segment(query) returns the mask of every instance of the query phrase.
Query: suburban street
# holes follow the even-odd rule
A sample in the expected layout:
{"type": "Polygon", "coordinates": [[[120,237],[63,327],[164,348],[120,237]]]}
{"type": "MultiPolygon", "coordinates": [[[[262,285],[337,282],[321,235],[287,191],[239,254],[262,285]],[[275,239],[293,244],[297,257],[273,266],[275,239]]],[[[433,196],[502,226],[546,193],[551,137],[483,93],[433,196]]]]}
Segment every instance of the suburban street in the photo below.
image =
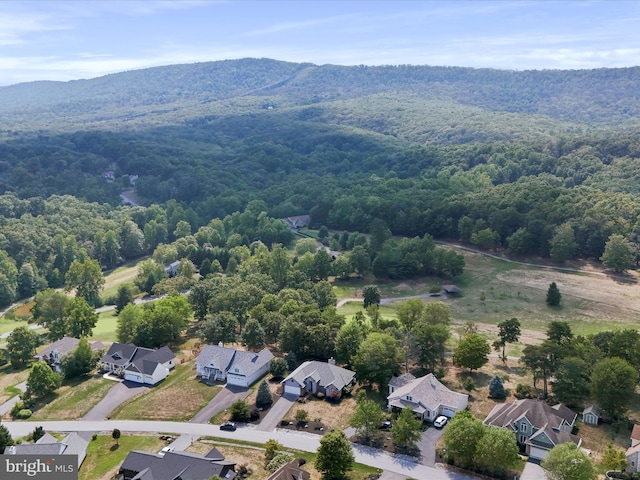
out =
{"type": "MultiPolygon", "coordinates": [[[[49,432],[98,432],[111,433],[115,427],[125,433],[172,433],[178,435],[212,436],[229,439],[264,443],[270,439],[275,439],[283,445],[290,448],[313,452],[317,450],[321,436],[278,429],[272,432],[262,432],[253,427],[241,426],[234,432],[221,431],[218,426],[206,424],[174,422],[115,420],[113,421],[46,421],[36,423],[49,432]]],[[[353,444],[353,450],[357,462],[376,467],[386,471],[423,480],[471,480],[473,477],[419,464],[411,457],[390,454],[374,448],[353,444]]],[[[26,436],[34,430],[35,422],[2,422],[14,438],[26,436]]]]}

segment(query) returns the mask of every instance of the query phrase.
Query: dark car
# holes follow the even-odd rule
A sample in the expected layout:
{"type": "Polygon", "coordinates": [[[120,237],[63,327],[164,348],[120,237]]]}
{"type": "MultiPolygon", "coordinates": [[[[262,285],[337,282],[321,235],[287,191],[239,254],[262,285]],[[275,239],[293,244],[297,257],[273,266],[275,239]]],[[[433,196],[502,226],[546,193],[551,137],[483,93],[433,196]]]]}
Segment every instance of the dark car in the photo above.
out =
{"type": "Polygon", "coordinates": [[[220,426],[220,430],[229,431],[235,431],[236,429],[236,427],[234,423],[232,422],[226,422],[221,425],[220,426]]]}

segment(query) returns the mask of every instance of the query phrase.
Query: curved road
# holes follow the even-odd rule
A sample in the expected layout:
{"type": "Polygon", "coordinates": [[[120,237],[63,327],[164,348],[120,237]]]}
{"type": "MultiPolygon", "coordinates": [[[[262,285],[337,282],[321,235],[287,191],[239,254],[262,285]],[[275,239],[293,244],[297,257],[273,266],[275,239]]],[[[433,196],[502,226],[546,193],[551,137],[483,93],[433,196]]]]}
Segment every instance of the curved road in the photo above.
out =
{"type": "MultiPolygon", "coordinates": [[[[171,433],[183,435],[212,436],[237,440],[265,443],[270,439],[275,439],[286,447],[311,452],[315,452],[319,446],[320,436],[277,429],[272,432],[263,432],[251,427],[240,427],[234,432],[221,431],[216,425],[173,422],[115,420],[113,421],[51,421],[37,422],[46,432],[111,432],[116,428],[123,432],[136,433],[171,433]]],[[[476,478],[419,464],[411,457],[389,454],[380,450],[355,444],[352,444],[356,462],[414,478],[434,480],[471,480],[476,478]]],[[[14,438],[26,436],[34,430],[35,422],[2,422],[14,438]]]]}

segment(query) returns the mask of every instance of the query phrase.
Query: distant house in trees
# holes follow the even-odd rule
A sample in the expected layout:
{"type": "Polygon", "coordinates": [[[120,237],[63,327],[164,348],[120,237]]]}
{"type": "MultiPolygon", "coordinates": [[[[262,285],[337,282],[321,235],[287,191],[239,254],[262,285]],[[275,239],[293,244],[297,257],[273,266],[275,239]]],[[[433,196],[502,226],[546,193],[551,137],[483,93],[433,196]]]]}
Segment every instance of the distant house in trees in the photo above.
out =
{"type": "Polygon", "coordinates": [[[136,346],[132,344],[123,344],[116,342],[111,345],[108,351],[99,361],[99,365],[101,370],[121,376],[126,380],[138,383],[154,385],[161,381],[169,375],[169,371],[175,367],[176,363],[176,358],[172,351],[166,346],[156,350],[136,346]]]}
{"type": "Polygon", "coordinates": [[[640,473],[640,425],[634,425],[630,438],[631,440],[631,446],[627,449],[626,454],[626,459],[628,463],[627,472],[631,472],[640,473]]]}
{"type": "Polygon", "coordinates": [[[78,455],[78,468],[81,466],[86,456],[87,447],[90,442],[76,432],[72,432],[59,441],[49,433],[45,433],[40,439],[33,444],[27,443],[23,443],[7,447],[4,453],[6,455],[78,455]]]}
{"type": "Polygon", "coordinates": [[[460,294],[462,290],[457,286],[455,285],[443,285],[443,291],[448,295],[456,295],[460,294]]]}
{"type": "Polygon", "coordinates": [[[603,415],[602,410],[598,406],[594,404],[590,404],[583,410],[582,414],[583,422],[589,425],[597,426],[603,415]]]}
{"type": "Polygon", "coordinates": [[[386,399],[389,410],[400,410],[406,408],[411,408],[415,415],[423,421],[433,422],[440,415],[451,417],[457,412],[465,409],[468,404],[468,395],[452,391],[444,385],[432,374],[417,378],[409,373],[393,378],[389,381],[389,394],[386,399]]]}
{"type": "Polygon", "coordinates": [[[309,472],[301,469],[300,461],[299,459],[295,459],[278,468],[275,472],[268,477],[267,480],[310,480],[311,476],[309,472]]]}
{"type": "Polygon", "coordinates": [[[118,473],[120,479],[127,480],[207,480],[215,476],[229,480],[236,478],[235,463],[224,460],[224,456],[214,447],[204,455],[181,451],[169,451],[162,455],[155,453],[134,450],[129,453],[123,462],[118,473]]]}
{"type": "MultiPolygon", "coordinates": [[[[61,371],[60,363],[62,358],[65,354],[73,352],[78,347],[79,339],[65,336],[61,339],[54,342],[35,355],[36,361],[43,361],[49,365],[54,371],[60,373],[61,371]]],[[[97,341],[90,344],[92,351],[97,352],[104,350],[104,345],[101,341],[97,341]]]]}
{"type": "Polygon", "coordinates": [[[244,387],[248,387],[257,380],[268,372],[274,355],[266,348],[257,353],[226,347],[220,345],[204,345],[196,360],[196,376],[205,381],[213,382],[226,380],[227,384],[244,387]]]}
{"type": "Polygon", "coordinates": [[[175,277],[177,274],[182,261],[178,260],[171,263],[164,268],[165,273],[170,277],[175,277]]]}
{"type": "Polygon", "coordinates": [[[323,393],[329,398],[337,399],[341,397],[344,387],[355,384],[355,372],[335,365],[335,360],[331,359],[327,362],[315,361],[306,361],[297,368],[281,382],[284,388],[284,393],[292,394],[298,396],[308,393],[323,393]]]}
{"type": "Polygon", "coordinates": [[[485,419],[484,424],[490,426],[508,429],[514,433],[519,446],[531,459],[543,460],[554,446],[564,443],[573,442],[579,447],[582,439],[571,433],[578,414],[561,404],[550,406],[541,401],[530,399],[522,399],[515,402],[496,405],[485,419]]]}
{"type": "Polygon", "coordinates": [[[310,215],[303,215],[299,216],[294,216],[283,219],[283,221],[289,225],[293,229],[303,228],[309,225],[310,221],[310,215]]]}

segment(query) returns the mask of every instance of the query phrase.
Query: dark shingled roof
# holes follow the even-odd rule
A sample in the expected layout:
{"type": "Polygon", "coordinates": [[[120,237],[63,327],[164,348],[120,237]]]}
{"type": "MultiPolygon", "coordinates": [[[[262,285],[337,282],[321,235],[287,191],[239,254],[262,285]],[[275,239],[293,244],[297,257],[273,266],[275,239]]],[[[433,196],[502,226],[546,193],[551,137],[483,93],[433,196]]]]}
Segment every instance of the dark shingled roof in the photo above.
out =
{"type": "Polygon", "coordinates": [[[531,399],[522,399],[508,404],[499,404],[495,406],[484,421],[486,425],[513,429],[514,422],[522,417],[526,417],[529,422],[537,429],[543,429],[546,425],[557,430],[565,421],[568,425],[572,425],[578,415],[566,407],[560,404],[552,407],[540,401],[531,399]]]}
{"type": "Polygon", "coordinates": [[[310,473],[300,468],[300,464],[298,459],[296,459],[283,465],[279,468],[271,475],[266,480],[310,480],[311,476],[310,473]]]}
{"type": "MultiPolygon", "coordinates": [[[[126,471],[138,473],[132,478],[136,480],[173,480],[177,478],[181,480],[207,480],[215,475],[229,480],[235,478],[236,474],[233,470],[235,464],[192,453],[170,451],[163,456],[153,453],[133,450],[129,453],[120,467],[120,472],[126,471]]],[[[208,454],[216,455],[211,450],[208,454]]]]}

